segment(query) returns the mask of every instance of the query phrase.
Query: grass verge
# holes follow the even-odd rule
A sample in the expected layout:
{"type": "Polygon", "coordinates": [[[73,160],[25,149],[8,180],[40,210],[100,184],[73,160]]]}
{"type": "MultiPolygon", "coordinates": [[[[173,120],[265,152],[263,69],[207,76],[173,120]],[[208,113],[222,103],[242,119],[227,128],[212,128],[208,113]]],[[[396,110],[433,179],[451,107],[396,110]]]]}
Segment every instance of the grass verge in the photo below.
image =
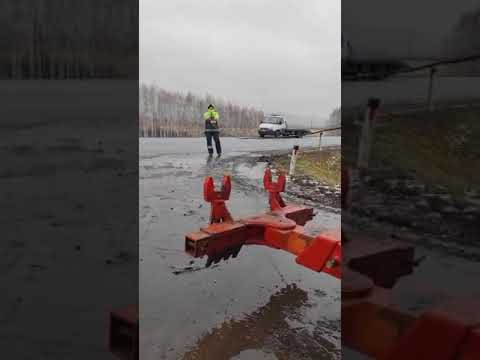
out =
{"type": "MultiPolygon", "coordinates": [[[[399,115],[389,115],[378,120],[378,125],[376,129],[371,161],[371,167],[382,168],[392,166],[397,168],[414,170],[426,183],[444,184],[452,193],[460,194],[480,182],[480,113],[480,109],[477,105],[472,107],[443,109],[431,112],[421,111],[399,115]]],[[[344,160],[347,165],[354,165],[356,161],[360,126],[353,126],[354,120],[352,116],[345,123],[345,128],[343,132],[345,149],[344,160]],[[349,148],[346,144],[353,144],[349,148]]]]}
{"type": "MultiPolygon", "coordinates": [[[[340,184],[341,174],[341,156],[339,148],[338,150],[325,150],[319,151],[300,152],[297,159],[295,175],[298,176],[305,176],[329,185],[335,186],[340,184]]],[[[279,169],[288,172],[290,164],[290,157],[287,155],[275,156],[272,163],[279,169]]]]}

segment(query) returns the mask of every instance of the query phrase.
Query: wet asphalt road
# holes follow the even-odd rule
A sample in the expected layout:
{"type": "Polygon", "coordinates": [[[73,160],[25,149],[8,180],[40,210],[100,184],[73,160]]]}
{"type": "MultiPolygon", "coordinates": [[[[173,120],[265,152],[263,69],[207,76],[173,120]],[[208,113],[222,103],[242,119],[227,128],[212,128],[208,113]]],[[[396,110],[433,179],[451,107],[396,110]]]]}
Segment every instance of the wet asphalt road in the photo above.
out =
{"type": "MultiPolygon", "coordinates": [[[[205,139],[140,139],[140,178],[139,191],[140,235],[140,357],[145,360],[156,359],[340,359],[340,282],[326,275],[318,274],[297,265],[290,254],[256,246],[243,247],[238,257],[208,268],[204,267],[206,259],[192,259],[183,252],[185,234],[197,229],[208,222],[209,208],[203,200],[202,185],[204,176],[213,175],[218,182],[224,172],[232,175],[232,194],[228,206],[234,217],[250,215],[264,211],[268,205],[261,181],[265,164],[254,161],[261,152],[291,149],[294,144],[304,147],[317,145],[318,138],[307,138],[301,139],[245,139],[225,138],[221,140],[225,151],[223,158],[207,163],[205,139]]],[[[340,226],[340,214],[318,208],[318,214],[309,226],[310,232],[340,226]]],[[[339,144],[339,138],[324,138],[326,144],[339,144]]]]}

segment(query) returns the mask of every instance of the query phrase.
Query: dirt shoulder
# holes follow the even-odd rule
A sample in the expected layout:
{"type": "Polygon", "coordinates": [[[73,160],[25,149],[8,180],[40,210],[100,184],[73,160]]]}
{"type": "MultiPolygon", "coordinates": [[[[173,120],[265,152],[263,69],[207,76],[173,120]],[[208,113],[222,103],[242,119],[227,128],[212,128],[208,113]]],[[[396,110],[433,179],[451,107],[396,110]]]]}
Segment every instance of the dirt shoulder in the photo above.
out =
{"type": "MultiPolygon", "coordinates": [[[[340,182],[341,152],[340,148],[330,148],[323,150],[314,150],[300,151],[296,164],[295,175],[289,179],[288,190],[289,195],[308,200],[320,205],[335,208],[340,208],[340,182]]],[[[291,154],[271,155],[271,164],[273,168],[288,173],[291,159],[291,154]]]]}

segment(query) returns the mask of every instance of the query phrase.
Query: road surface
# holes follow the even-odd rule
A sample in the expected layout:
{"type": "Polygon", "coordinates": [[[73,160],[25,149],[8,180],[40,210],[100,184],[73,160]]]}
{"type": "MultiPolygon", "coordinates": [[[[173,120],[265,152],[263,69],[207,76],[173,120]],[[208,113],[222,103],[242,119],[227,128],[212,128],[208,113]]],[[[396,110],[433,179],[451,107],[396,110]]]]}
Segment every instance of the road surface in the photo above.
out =
{"type": "MultiPolygon", "coordinates": [[[[340,282],[327,275],[315,273],[296,264],[292,255],[262,247],[252,246],[243,248],[239,257],[205,269],[205,259],[192,259],[183,252],[185,234],[208,222],[209,208],[202,199],[202,182],[205,175],[213,175],[218,181],[224,172],[232,174],[232,194],[228,205],[234,217],[249,215],[266,210],[267,198],[262,188],[262,177],[265,164],[254,161],[262,152],[274,150],[288,150],[298,143],[302,148],[318,144],[318,138],[289,139],[246,139],[222,138],[225,155],[220,159],[207,164],[205,139],[140,139],[140,209],[140,357],[145,360],[172,359],[340,359],[340,282]]],[[[340,214],[319,207],[318,214],[309,226],[309,231],[318,231],[340,225],[340,214]]],[[[325,144],[339,144],[341,139],[325,137],[325,144]]]]}

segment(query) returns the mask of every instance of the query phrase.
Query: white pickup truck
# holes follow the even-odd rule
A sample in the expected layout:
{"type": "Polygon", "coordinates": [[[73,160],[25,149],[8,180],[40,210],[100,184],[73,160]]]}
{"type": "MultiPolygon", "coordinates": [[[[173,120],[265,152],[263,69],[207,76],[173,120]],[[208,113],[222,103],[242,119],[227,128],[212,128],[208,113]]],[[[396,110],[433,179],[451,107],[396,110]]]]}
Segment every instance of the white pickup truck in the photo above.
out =
{"type": "Polygon", "coordinates": [[[287,123],[285,115],[279,114],[269,114],[264,117],[258,128],[258,132],[260,137],[270,136],[279,137],[295,137],[299,138],[310,133],[310,130],[303,128],[290,128],[287,123]]]}

